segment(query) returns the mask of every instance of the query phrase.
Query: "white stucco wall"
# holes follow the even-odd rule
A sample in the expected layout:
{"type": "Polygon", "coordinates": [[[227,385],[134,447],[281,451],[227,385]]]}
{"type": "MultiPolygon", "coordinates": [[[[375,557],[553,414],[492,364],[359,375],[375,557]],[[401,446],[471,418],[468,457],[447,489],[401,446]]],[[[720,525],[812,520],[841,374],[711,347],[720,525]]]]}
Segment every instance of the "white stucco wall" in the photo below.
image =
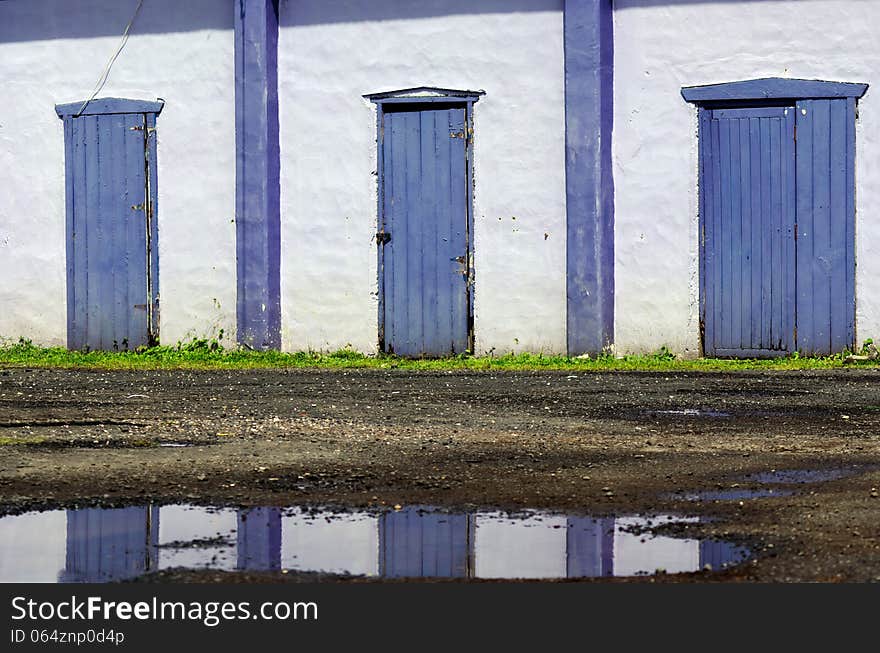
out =
{"type": "MultiPolygon", "coordinates": [[[[665,344],[677,352],[696,354],[699,350],[698,311],[698,218],[696,109],[681,99],[680,87],[773,76],[880,84],[880,3],[864,0],[772,0],[697,2],[689,0],[615,0],[614,163],[615,203],[615,348],[618,353],[652,351],[665,344]]],[[[880,258],[870,252],[880,237],[880,115],[873,87],[859,103],[856,164],[856,289],[858,341],[880,335],[880,258]]]]}
{"type": "Polygon", "coordinates": [[[475,339],[477,351],[565,351],[565,216],[562,0],[525,0],[473,2],[462,0],[377,0],[368,4],[341,0],[282,0],[279,45],[279,77],[282,183],[282,337],[285,350],[334,349],[348,345],[368,353],[377,349],[377,259],[375,239],[377,212],[376,108],[361,97],[365,94],[422,86],[486,91],[475,107],[474,194],[475,339]]]}
{"type": "MultiPolygon", "coordinates": [[[[160,268],[161,338],[163,343],[215,334],[221,328],[233,338],[235,327],[235,174],[233,6],[231,0],[147,0],[133,27],[130,38],[98,96],[167,101],[158,121],[158,212],[160,268]]],[[[69,3],[52,0],[8,0],[0,3],[0,72],[4,98],[0,110],[0,338],[15,339],[22,335],[44,345],[66,344],[66,296],[64,148],[62,123],[54,112],[54,104],[84,100],[89,97],[136,6],[136,0],[79,0],[69,3]]]]}

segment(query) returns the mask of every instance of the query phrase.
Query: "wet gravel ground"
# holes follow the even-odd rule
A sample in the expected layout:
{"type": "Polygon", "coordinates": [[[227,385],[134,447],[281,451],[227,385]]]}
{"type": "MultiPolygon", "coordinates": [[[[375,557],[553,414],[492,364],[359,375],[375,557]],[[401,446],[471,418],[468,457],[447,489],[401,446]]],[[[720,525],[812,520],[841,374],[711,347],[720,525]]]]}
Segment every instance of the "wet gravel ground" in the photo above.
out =
{"type": "MultiPolygon", "coordinates": [[[[673,513],[716,517],[679,534],[721,538],[751,546],[757,558],[735,569],[660,578],[678,581],[880,581],[880,370],[859,368],[827,372],[721,373],[405,372],[394,370],[301,371],[119,372],[0,369],[0,513],[11,513],[43,507],[187,502],[242,506],[314,504],[358,507],[418,504],[460,508],[538,508],[593,515],[673,513]],[[741,497],[741,490],[782,489],[762,498],[741,497]],[[694,500],[694,493],[728,496],[728,489],[738,498],[694,500]],[[761,476],[773,470],[809,470],[808,474],[761,476]],[[853,471],[844,475],[812,472],[845,469],[853,471]]],[[[205,572],[160,575],[152,580],[304,580],[300,575],[234,575],[205,572]]]]}

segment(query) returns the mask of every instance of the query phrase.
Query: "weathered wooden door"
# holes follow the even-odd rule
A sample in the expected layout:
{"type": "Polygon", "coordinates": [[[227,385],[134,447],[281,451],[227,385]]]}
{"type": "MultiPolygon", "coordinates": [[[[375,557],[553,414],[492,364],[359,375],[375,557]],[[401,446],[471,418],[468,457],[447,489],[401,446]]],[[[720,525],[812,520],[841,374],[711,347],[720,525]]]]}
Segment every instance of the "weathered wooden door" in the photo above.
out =
{"type": "Polygon", "coordinates": [[[156,193],[155,118],[162,104],[115,100],[94,100],[82,114],[82,102],[55,107],[64,122],[66,155],[68,348],[73,349],[122,350],[155,343],[158,337],[158,295],[155,199],[156,193]]]}
{"type": "Polygon", "coordinates": [[[702,251],[703,345],[706,356],[767,357],[790,354],[796,347],[796,262],[795,107],[764,107],[702,110],[700,122],[701,172],[701,229],[702,251]]]}
{"type": "Polygon", "coordinates": [[[470,349],[469,250],[468,215],[469,205],[467,152],[469,136],[466,107],[438,104],[406,104],[384,109],[380,132],[381,194],[378,242],[380,250],[380,344],[385,352],[406,356],[440,356],[462,353],[470,349]]]}

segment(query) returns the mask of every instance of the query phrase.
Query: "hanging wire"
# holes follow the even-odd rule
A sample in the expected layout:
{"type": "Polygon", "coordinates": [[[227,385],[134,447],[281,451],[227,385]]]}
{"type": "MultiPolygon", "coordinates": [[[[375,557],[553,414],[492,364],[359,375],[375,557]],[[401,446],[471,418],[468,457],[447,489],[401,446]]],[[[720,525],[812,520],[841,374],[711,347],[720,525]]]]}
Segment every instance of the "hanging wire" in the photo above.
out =
{"type": "Polygon", "coordinates": [[[127,42],[131,28],[139,13],[145,0],[139,0],[138,4],[123,33],[119,46],[108,62],[97,82],[95,87],[91,95],[83,104],[78,111],[73,117],[79,117],[85,109],[88,104],[94,99],[101,90],[109,77],[110,71],[116,60],[124,48],[127,42]]]}

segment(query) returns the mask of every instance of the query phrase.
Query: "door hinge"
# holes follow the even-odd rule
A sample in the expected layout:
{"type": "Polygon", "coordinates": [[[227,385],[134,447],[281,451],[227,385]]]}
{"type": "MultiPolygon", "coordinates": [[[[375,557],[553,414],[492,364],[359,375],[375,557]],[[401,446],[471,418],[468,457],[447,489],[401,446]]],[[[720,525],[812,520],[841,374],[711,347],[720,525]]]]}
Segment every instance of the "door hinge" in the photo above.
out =
{"type": "Polygon", "coordinates": [[[391,233],[389,232],[381,231],[376,233],[376,240],[377,244],[382,245],[389,243],[391,240],[391,233]]]}
{"type": "Polygon", "coordinates": [[[463,139],[465,138],[465,134],[464,130],[459,132],[450,132],[450,138],[458,138],[463,139]]]}
{"type": "Polygon", "coordinates": [[[144,131],[146,128],[146,131],[148,135],[155,132],[157,128],[153,127],[135,126],[132,127],[130,127],[131,132],[132,131],[144,131]]]}
{"type": "Polygon", "coordinates": [[[146,207],[145,203],[135,205],[131,205],[131,209],[135,211],[145,211],[146,207]]]}

